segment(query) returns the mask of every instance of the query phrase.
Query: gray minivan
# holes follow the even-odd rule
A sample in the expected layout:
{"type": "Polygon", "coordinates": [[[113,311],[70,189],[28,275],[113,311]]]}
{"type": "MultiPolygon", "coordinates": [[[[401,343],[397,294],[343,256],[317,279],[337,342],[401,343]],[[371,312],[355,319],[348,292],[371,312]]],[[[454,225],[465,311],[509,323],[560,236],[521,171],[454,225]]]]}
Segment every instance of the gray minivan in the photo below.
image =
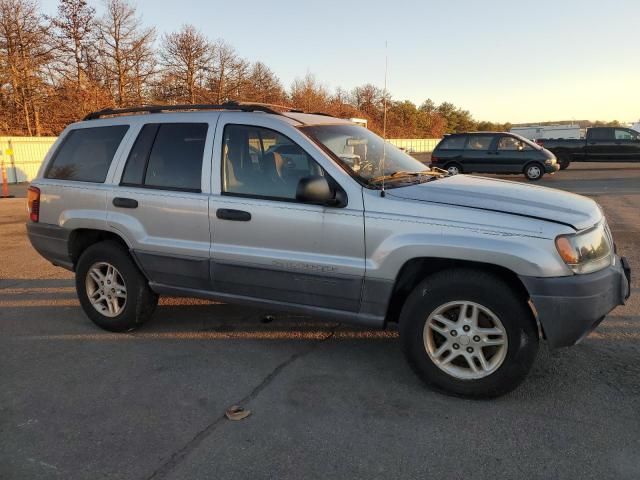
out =
{"type": "Polygon", "coordinates": [[[471,132],[446,135],[434,149],[431,160],[431,166],[447,170],[451,174],[466,173],[483,173],[524,174],[527,179],[534,181],[539,180],[546,174],[552,174],[560,169],[555,157],[551,152],[525,138],[515,134],[500,132],[471,132]]]}

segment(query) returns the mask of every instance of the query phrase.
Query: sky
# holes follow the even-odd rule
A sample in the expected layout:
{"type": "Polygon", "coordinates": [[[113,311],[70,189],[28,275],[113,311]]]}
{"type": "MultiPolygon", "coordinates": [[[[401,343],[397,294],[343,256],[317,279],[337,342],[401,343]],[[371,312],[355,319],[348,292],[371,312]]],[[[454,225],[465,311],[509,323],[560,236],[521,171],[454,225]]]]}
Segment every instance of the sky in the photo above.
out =
{"type": "MultiPolygon", "coordinates": [[[[146,25],[155,26],[159,34],[177,30],[184,24],[193,24],[211,39],[222,38],[236,48],[240,55],[252,61],[261,60],[273,70],[288,88],[295,78],[312,73],[329,88],[341,87],[347,90],[366,83],[384,86],[385,55],[388,59],[388,90],[396,100],[410,100],[419,105],[429,97],[437,103],[448,101],[471,112],[475,119],[516,123],[575,119],[635,121],[640,120],[640,0],[509,0],[413,0],[293,0],[135,0],[138,11],[146,25]]],[[[57,0],[39,0],[45,13],[55,14],[57,0]]],[[[102,11],[102,0],[88,0],[98,11],[102,11]]]]}

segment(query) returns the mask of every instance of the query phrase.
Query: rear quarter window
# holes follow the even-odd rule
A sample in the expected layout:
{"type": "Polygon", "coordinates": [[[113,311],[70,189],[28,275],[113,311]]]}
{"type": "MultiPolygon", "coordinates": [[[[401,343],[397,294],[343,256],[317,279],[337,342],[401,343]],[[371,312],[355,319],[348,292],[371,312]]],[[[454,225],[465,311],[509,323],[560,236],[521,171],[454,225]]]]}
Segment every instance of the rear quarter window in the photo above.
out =
{"type": "Polygon", "coordinates": [[[75,129],[70,131],[63,140],[60,146],[54,154],[44,178],[100,183],[104,182],[115,153],[128,129],[128,125],[111,126],[75,129]]]}
{"type": "Polygon", "coordinates": [[[464,149],[466,138],[465,136],[455,136],[453,137],[446,137],[438,144],[437,149],[442,150],[453,150],[460,149],[460,150],[464,149]]]}

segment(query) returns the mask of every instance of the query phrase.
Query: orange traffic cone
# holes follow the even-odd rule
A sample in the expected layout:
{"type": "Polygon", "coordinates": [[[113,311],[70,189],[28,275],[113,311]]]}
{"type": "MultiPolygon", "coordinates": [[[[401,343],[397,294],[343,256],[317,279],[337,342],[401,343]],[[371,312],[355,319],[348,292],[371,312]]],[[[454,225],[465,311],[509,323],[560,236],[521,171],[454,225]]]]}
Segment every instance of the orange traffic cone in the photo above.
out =
{"type": "Polygon", "coordinates": [[[2,193],[0,196],[0,198],[13,198],[14,196],[9,194],[8,183],[7,175],[4,161],[3,160],[1,164],[2,176],[2,193]]]}

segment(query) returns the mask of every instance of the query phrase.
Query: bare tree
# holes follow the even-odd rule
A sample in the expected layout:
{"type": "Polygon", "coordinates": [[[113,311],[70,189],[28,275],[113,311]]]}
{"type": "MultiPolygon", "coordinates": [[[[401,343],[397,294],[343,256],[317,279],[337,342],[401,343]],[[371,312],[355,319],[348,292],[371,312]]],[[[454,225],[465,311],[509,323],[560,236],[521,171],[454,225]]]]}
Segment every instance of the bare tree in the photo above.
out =
{"type": "Polygon", "coordinates": [[[8,82],[8,87],[11,92],[12,101],[11,109],[17,120],[28,135],[40,135],[42,131],[40,117],[40,110],[45,86],[43,81],[44,73],[44,67],[50,59],[51,49],[48,45],[48,30],[43,17],[38,10],[38,4],[32,0],[0,0],[0,64],[4,73],[4,80],[8,82]]]}
{"type": "Polygon", "coordinates": [[[229,95],[234,89],[234,85],[231,79],[234,71],[238,63],[238,57],[234,48],[222,40],[218,40],[214,46],[214,50],[212,70],[212,74],[210,82],[210,88],[214,95],[215,103],[221,103],[229,99],[229,95]]]}
{"type": "Polygon", "coordinates": [[[164,68],[164,81],[174,83],[173,92],[181,92],[180,96],[185,98],[187,102],[192,104],[196,102],[198,85],[202,83],[207,73],[213,54],[213,47],[204,35],[191,25],[184,25],[180,31],[164,35],[160,53],[161,62],[164,68]]]}
{"type": "Polygon", "coordinates": [[[247,80],[247,84],[243,93],[243,100],[260,102],[265,103],[271,103],[280,104],[285,102],[285,94],[281,83],[277,76],[262,62],[255,62],[251,67],[247,80]]]}
{"type": "Polygon", "coordinates": [[[327,88],[318,81],[313,74],[307,73],[305,77],[301,79],[299,78],[294,81],[291,88],[291,102],[294,107],[301,108],[307,111],[319,112],[326,110],[330,96],[327,88]]]}
{"type": "Polygon", "coordinates": [[[125,0],[107,0],[106,13],[100,24],[100,52],[101,62],[108,80],[113,86],[115,99],[118,106],[122,106],[135,101],[140,101],[136,97],[140,96],[149,77],[153,72],[154,63],[148,61],[155,37],[155,28],[143,28],[141,20],[136,14],[135,8],[125,0]]]}
{"type": "Polygon", "coordinates": [[[57,50],[56,58],[61,67],[59,72],[68,80],[73,79],[78,90],[82,88],[86,78],[88,58],[95,54],[92,35],[96,29],[95,9],[87,4],[87,0],[60,0],[57,16],[51,19],[51,23],[54,32],[55,46],[57,50]]]}

